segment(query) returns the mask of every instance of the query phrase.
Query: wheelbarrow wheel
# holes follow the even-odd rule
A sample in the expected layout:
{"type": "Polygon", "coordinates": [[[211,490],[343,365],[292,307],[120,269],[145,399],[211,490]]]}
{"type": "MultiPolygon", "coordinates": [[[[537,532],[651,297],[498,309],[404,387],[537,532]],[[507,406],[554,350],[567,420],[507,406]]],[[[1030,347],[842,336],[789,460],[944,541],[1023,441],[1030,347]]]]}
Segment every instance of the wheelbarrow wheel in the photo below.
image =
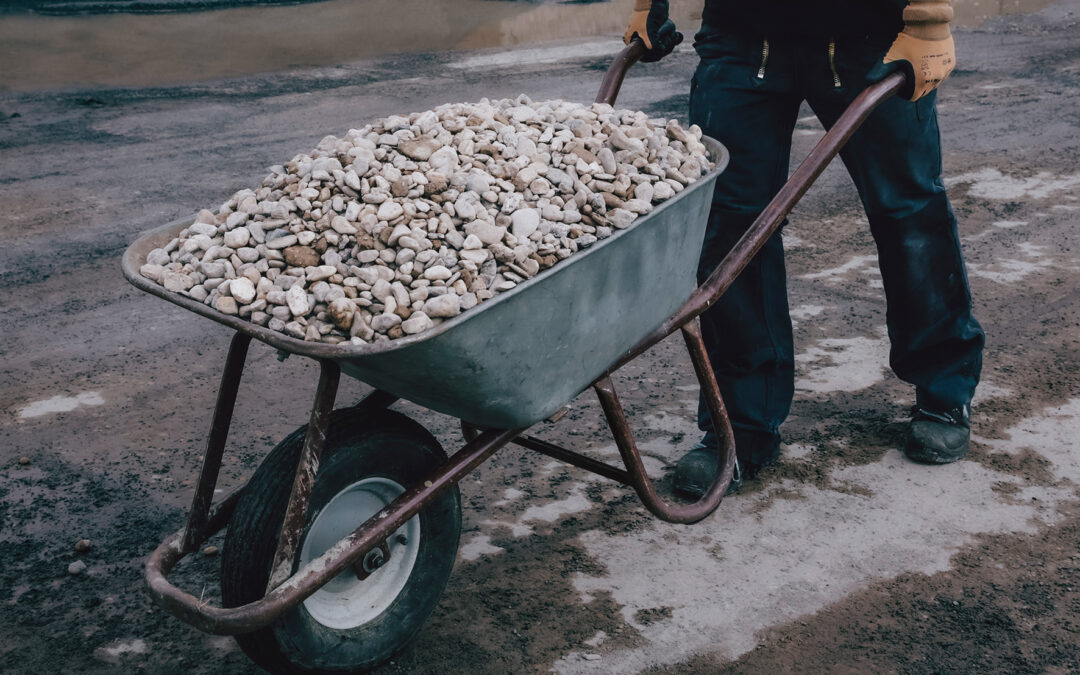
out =
{"type": "MultiPolygon", "coordinates": [[[[388,660],[411,640],[433,610],[444,589],[456,557],[461,525],[460,495],[456,486],[445,491],[362,560],[358,570],[346,570],[270,627],[235,637],[245,654],[272,673],[347,673],[368,670],[388,660]]],[[[424,477],[447,457],[436,439],[420,425],[395,411],[383,411],[374,416],[358,416],[354,410],[333,412],[293,571],[319,555],[424,477]]],[[[221,575],[222,597],[226,608],[239,606],[263,598],[307,426],[297,429],[272,451],[253,475],[232,516],[225,539],[221,575]]]]}

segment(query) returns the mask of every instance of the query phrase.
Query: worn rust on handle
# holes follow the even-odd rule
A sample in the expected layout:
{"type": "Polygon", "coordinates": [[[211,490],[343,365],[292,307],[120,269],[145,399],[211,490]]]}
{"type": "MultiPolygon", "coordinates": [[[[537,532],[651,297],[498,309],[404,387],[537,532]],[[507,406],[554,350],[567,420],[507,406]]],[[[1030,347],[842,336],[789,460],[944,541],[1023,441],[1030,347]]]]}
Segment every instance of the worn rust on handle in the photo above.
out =
{"type": "Polygon", "coordinates": [[[300,535],[305,519],[309,499],[316,477],[340,378],[340,368],[337,363],[329,360],[321,360],[320,378],[308,428],[298,464],[267,587],[268,591],[274,589],[291,576],[294,558],[299,544],[300,535]]]}
{"type": "Polygon", "coordinates": [[[624,78],[629,68],[642,58],[648,49],[641,40],[635,37],[631,40],[630,44],[622,49],[606,72],[603,79],[595,102],[614,105],[624,78]]]}

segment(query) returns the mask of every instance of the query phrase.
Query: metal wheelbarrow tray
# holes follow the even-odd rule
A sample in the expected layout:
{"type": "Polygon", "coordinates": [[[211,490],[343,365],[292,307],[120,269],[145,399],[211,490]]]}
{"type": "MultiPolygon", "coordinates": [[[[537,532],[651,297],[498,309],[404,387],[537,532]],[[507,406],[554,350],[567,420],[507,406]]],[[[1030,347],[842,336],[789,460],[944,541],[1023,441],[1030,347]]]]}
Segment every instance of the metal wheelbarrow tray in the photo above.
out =
{"type": "MultiPolygon", "coordinates": [[[[164,290],[137,273],[148,251],[173,238],[191,219],[175,222],[142,235],[123,255],[123,273],[135,286],[235,329],[208,436],[201,474],[185,526],[162,543],[146,561],[146,580],[152,598],[169,612],[206,632],[234,635],[248,656],[271,672],[355,672],[382,664],[408,643],[437,603],[456,558],[461,516],[457,483],[499,449],[512,442],[632,487],[650,512],[670,523],[693,523],[715,511],[731,481],[735,457],[732,431],[695,319],[721,296],[871,111],[903,85],[903,76],[894,74],[860,94],[702,286],[694,282],[714,181],[727,162],[727,152],[715,141],[704,139],[716,168],[630,227],[424,334],[370,345],[328,345],[297,340],[164,290]],[[660,496],[646,473],[610,374],[674,332],[681,331],[721,445],[716,481],[696,503],[673,503],[660,496]],[[320,378],[309,422],[276,446],[245,486],[211,506],[250,339],[319,361],[320,378]],[[529,426],[550,416],[590,385],[598,397],[625,468],[616,467],[524,434],[529,426]],[[177,563],[228,524],[222,562],[222,608],[177,588],[166,578],[177,563]],[[466,444],[449,458],[427,430],[389,407],[400,397],[461,419],[466,444]],[[341,371],[376,387],[356,406],[333,410],[341,371]]],[[[626,70],[645,52],[637,40],[621,53],[605,78],[597,101],[613,103],[626,70]]]]}
{"type": "Polygon", "coordinates": [[[144,234],[131,245],[123,257],[124,274],[135,286],[290,353],[336,362],[345,373],[375,387],[428,408],[489,429],[527,427],[554,414],[684,303],[696,286],[697,265],[715,179],[727,165],[727,152],[717,141],[702,138],[716,167],[633,224],[524,282],[419,335],[362,345],[306,342],[217,311],[200,302],[169,291],[137,273],[150,250],[163,246],[194,221],[189,217],[144,234]]]}

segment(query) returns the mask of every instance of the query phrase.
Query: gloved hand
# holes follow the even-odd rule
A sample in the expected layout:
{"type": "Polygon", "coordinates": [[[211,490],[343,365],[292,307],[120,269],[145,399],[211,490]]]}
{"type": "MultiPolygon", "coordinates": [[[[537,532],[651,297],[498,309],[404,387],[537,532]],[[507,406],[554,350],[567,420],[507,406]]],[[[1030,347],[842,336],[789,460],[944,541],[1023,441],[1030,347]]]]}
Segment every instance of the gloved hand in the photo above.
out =
{"type": "Polygon", "coordinates": [[[636,0],[629,25],[624,35],[624,43],[629,44],[635,35],[641,39],[648,50],[641,60],[645,62],[655,62],[668,55],[683,39],[683,35],[677,31],[675,25],[669,18],[669,0],[636,0]]]}
{"type": "Polygon", "coordinates": [[[909,79],[905,87],[898,94],[909,100],[914,101],[932,91],[951,73],[955,66],[955,46],[949,27],[954,12],[948,0],[911,0],[903,12],[905,27],[893,43],[880,64],[871,71],[870,78],[874,80],[882,78],[897,69],[903,70],[909,79]]]}

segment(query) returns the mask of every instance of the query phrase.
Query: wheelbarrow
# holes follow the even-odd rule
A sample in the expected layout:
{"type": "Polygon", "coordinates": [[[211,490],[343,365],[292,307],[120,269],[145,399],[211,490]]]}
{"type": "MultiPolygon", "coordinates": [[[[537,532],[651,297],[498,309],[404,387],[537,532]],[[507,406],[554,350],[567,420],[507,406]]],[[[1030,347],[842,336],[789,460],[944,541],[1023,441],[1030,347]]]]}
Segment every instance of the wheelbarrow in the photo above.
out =
{"type": "MultiPolygon", "coordinates": [[[[209,633],[232,635],[254,661],[271,672],[352,672],[370,669],[388,660],[411,640],[438,603],[455,561],[462,520],[458,482],[502,447],[513,443],[632,487],[648,510],[667,523],[694,523],[717,509],[731,480],[735,462],[733,434],[696,319],[721,296],[871,111],[900,88],[904,77],[896,73],[863,92],[811,152],[784,187],[703,284],[696,285],[696,271],[715,180],[728,164],[727,151],[713,139],[703,138],[715,168],[626,229],[428,332],[391,341],[364,345],[307,343],[218,311],[145,280],[138,271],[148,252],[172,239],[194,219],[183,219],[142,234],[123,254],[123,274],[134,286],[234,329],[210,427],[201,472],[186,525],[155,549],[146,563],[146,581],[153,601],[189,624],[209,633]],[[676,503],[661,497],[647,474],[610,375],[677,330],[681,332],[721,445],[716,481],[696,503],[676,503]],[[281,351],[317,360],[321,371],[309,423],[288,436],[271,451],[244,487],[211,505],[247,351],[252,337],[281,351]],[[556,419],[569,401],[589,387],[595,391],[623,462],[620,468],[526,434],[539,421],[556,419]],[[213,605],[176,587],[167,578],[178,562],[227,525],[220,572],[223,607],[213,605]],[[461,420],[465,445],[450,457],[423,426],[389,407],[400,398],[461,420]],[[373,386],[373,391],[354,406],[333,410],[341,371],[373,386]]],[[[627,70],[645,50],[637,40],[620,53],[604,77],[597,101],[613,104],[627,70]]]]}

